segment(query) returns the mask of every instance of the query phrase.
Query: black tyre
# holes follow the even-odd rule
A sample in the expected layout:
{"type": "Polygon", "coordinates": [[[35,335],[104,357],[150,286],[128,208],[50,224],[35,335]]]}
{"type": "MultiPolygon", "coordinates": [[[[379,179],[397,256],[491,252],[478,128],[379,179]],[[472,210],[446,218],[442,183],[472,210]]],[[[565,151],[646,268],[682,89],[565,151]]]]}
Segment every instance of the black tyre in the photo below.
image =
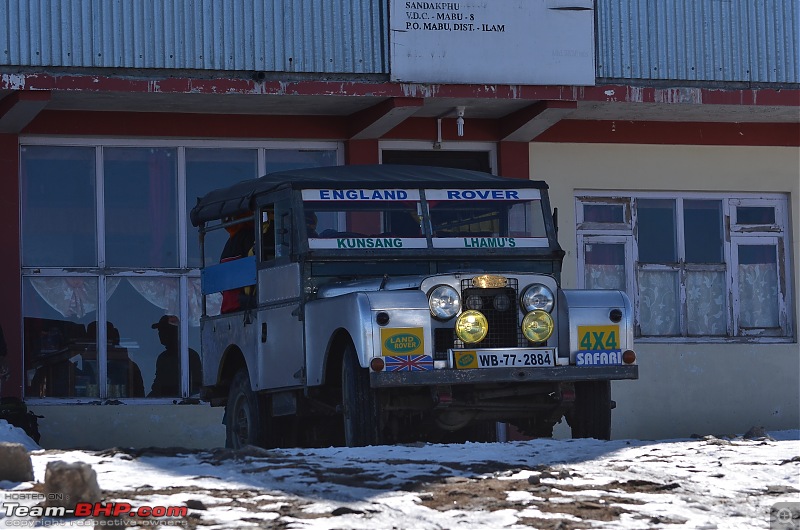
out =
{"type": "Polygon", "coordinates": [[[261,446],[264,442],[265,419],[262,401],[257,394],[251,390],[248,372],[244,369],[240,369],[233,378],[230,389],[225,413],[226,433],[226,448],[239,449],[247,445],[261,446]]]}
{"type": "Polygon", "coordinates": [[[575,402],[572,410],[568,416],[568,420],[571,427],[573,438],[594,438],[600,440],[610,440],[611,434],[611,411],[612,405],[609,381],[592,381],[575,383],[575,402]]]}
{"type": "Polygon", "coordinates": [[[350,344],[345,350],[342,364],[342,404],[345,445],[349,447],[357,447],[371,445],[377,445],[381,442],[380,429],[380,409],[378,393],[371,389],[369,381],[369,370],[362,368],[359,364],[354,346],[350,344]]]}

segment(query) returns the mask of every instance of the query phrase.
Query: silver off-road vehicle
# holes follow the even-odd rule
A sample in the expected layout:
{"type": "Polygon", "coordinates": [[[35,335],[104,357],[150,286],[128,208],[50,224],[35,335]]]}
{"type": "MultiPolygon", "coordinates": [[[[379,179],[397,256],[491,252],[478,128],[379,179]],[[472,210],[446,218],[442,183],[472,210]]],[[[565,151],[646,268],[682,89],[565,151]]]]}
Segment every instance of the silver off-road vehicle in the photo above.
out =
{"type": "Polygon", "coordinates": [[[498,422],[513,425],[524,434],[547,437],[565,416],[575,437],[610,438],[611,415],[610,380],[638,378],[630,301],[622,291],[560,289],[562,256],[545,183],[499,177],[472,171],[430,167],[386,166],[348,166],[280,172],[207,193],[191,212],[192,223],[200,228],[201,242],[231,234],[222,256],[207,256],[202,273],[204,312],[201,323],[203,375],[202,398],[215,406],[226,406],[227,445],[362,445],[416,441],[493,440],[498,422]]]}

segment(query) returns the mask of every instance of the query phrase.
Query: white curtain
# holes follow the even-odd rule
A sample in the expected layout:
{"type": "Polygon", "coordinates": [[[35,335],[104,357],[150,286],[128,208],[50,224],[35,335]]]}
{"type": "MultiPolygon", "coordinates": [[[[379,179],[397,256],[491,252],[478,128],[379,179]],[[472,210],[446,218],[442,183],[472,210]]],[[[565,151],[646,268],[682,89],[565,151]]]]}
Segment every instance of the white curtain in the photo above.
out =
{"type": "MultiPolygon", "coordinates": [[[[30,279],[31,285],[46,303],[65,317],[81,318],[97,309],[98,297],[98,279],[93,277],[37,277],[30,279]]],[[[110,297],[119,285],[121,278],[107,278],[106,283],[107,296],[110,297]]]]}
{"type": "Polygon", "coordinates": [[[165,314],[180,316],[180,311],[179,296],[178,289],[179,283],[176,278],[129,278],[128,280],[131,286],[143,297],[149,302],[158,307],[165,310],[165,314]]]}
{"type": "Polygon", "coordinates": [[[689,336],[724,336],[727,332],[727,320],[725,300],[727,292],[724,271],[689,271],[687,277],[686,293],[687,301],[687,313],[688,317],[687,328],[689,336]]]}
{"type": "Polygon", "coordinates": [[[766,328],[779,326],[778,307],[778,280],[776,266],[773,262],[763,264],[742,264],[738,265],[739,301],[739,326],[746,328],[766,328]]]}
{"type": "MultiPolygon", "coordinates": [[[[98,279],[94,277],[38,277],[30,278],[31,284],[44,301],[63,316],[81,318],[97,309],[98,293],[98,279]]],[[[177,278],[157,277],[134,278],[106,277],[107,300],[111,297],[123,279],[127,280],[134,289],[150,303],[164,310],[165,314],[180,315],[178,288],[179,283],[177,278]]],[[[202,312],[202,296],[200,292],[200,281],[192,279],[188,283],[189,323],[193,326],[199,326],[199,319],[202,312]]],[[[209,314],[218,314],[222,296],[216,298],[209,296],[208,306],[209,314]]]]}
{"type": "Polygon", "coordinates": [[[625,290],[625,265],[607,265],[585,264],[585,287],[588,289],[606,289],[625,290]]]}
{"type": "Polygon", "coordinates": [[[639,270],[639,279],[640,328],[643,336],[675,336],[680,334],[678,315],[678,294],[677,271],[657,271],[639,270]]]}

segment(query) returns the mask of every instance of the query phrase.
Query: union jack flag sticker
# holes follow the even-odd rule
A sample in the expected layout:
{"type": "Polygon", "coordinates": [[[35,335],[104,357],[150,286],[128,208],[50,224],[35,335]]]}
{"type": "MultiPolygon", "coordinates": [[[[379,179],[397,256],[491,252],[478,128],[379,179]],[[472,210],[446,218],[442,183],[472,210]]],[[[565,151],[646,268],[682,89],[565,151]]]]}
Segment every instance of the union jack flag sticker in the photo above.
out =
{"type": "Polygon", "coordinates": [[[409,356],[384,356],[386,371],[426,371],[433,370],[433,360],[431,356],[427,355],[413,355],[409,356]]]}

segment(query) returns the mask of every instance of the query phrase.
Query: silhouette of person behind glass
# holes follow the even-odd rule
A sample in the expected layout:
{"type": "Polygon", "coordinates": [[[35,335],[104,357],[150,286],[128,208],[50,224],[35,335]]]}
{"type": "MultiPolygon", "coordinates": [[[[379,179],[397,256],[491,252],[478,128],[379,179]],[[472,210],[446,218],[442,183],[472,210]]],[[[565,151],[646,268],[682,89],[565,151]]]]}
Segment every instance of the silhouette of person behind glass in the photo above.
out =
{"type": "MultiPolygon", "coordinates": [[[[107,321],[106,341],[107,345],[107,387],[115,386],[121,389],[126,389],[126,395],[112,395],[108,397],[144,397],[144,385],[140,369],[136,363],[128,356],[127,349],[120,347],[120,332],[112,323],[107,321]]],[[[87,326],[87,335],[92,339],[97,338],[97,321],[92,321],[87,326]]],[[[91,376],[92,369],[87,365],[86,371],[91,376]]]]}
{"type": "MultiPolygon", "coordinates": [[[[166,348],[158,357],[156,363],[156,374],[148,397],[177,397],[181,395],[179,332],[179,319],[172,315],[163,315],[157,323],[153,323],[151,327],[158,330],[159,340],[166,348]]],[[[197,352],[189,348],[189,367],[190,395],[197,394],[201,383],[201,367],[200,358],[197,352]]]]}

